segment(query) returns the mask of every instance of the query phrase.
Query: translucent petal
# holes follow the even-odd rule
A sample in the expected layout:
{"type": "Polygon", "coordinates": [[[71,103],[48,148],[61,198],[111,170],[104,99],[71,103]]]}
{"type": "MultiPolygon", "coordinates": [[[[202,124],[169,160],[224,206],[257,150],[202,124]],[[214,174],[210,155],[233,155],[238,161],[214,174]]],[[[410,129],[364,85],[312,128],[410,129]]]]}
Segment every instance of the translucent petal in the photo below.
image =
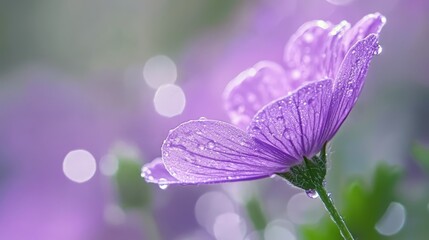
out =
{"type": "Polygon", "coordinates": [[[248,125],[253,117],[259,109],[274,99],[285,95],[293,89],[289,86],[291,81],[287,81],[285,73],[281,65],[268,61],[261,61],[251,68],[244,71],[229,83],[225,89],[224,96],[225,107],[230,117],[233,124],[245,129],[248,125]]]}
{"type": "Polygon", "coordinates": [[[371,34],[379,34],[386,22],[386,18],[379,13],[372,13],[374,14],[369,14],[364,17],[357,23],[345,34],[343,42],[343,46],[344,56],[351,47],[359,41],[365,38],[371,34]]]}
{"type": "Polygon", "coordinates": [[[322,137],[323,130],[326,126],[326,120],[329,112],[329,108],[332,91],[332,81],[330,79],[311,83],[301,88],[292,94],[284,98],[275,101],[265,107],[256,115],[248,129],[249,134],[256,138],[280,149],[287,154],[289,158],[293,159],[297,162],[302,160],[304,156],[311,157],[318,152],[327,140],[322,137]]]}
{"type": "Polygon", "coordinates": [[[334,90],[331,102],[331,110],[329,118],[329,128],[327,134],[329,139],[335,134],[355,104],[361,92],[368,69],[370,61],[377,52],[379,47],[378,42],[378,36],[374,34],[370,34],[368,37],[358,42],[350,49],[341,65],[337,78],[334,85],[334,90]]]}
{"type": "Polygon", "coordinates": [[[336,27],[328,22],[317,20],[319,21],[314,21],[308,22],[301,26],[291,38],[285,48],[284,59],[287,67],[290,71],[291,77],[298,78],[301,82],[319,80],[327,77],[326,73],[326,69],[322,68],[324,60],[331,49],[327,49],[331,36],[328,34],[336,27]]]}
{"type": "Polygon", "coordinates": [[[260,141],[251,137],[243,131],[227,123],[211,120],[199,120],[195,121],[190,121],[182,124],[170,132],[162,147],[162,157],[166,168],[173,177],[184,183],[190,183],[192,184],[236,181],[263,178],[271,175],[274,173],[287,170],[290,164],[286,155],[281,151],[260,141]]]}

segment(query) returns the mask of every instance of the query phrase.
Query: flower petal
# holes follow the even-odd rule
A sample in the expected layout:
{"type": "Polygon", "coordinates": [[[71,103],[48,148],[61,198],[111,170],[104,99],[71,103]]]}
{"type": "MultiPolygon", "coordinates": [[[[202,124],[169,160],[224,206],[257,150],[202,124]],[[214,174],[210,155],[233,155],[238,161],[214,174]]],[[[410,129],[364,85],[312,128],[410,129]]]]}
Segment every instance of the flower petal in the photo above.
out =
{"type": "Polygon", "coordinates": [[[341,125],[355,104],[362,89],[371,59],[378,53],[379,46],[378,41],[378,35],[374,34],[370,34],[368,37],[358,42],[350,49],[341,65],[337,78],[334,85],[334,90],[331,102],[331,108],[332,110],[329,117],[329,130],[327,134],[329,139],[334,135],[341,125]]]}
{"type": "Polygon", "coordinates": [[[245,180],[262,178],[269,176],[274,173],[287,170],[289,166],[285,154],[281,151],[275,148],[253,138],[243,131],[227,123],[211,120],[194,120],[182,124],[170,132],[162,147],[162,157],[166,168],[173,177],[184,183],[192,184],[224,182],[245,180]]]}
{"type": "Polygon", "coordinates": [[[326,77],[324,69],[321,69],[322,64],[326,50],[327,45],[330,37],[329,33],[334,27],[331,23],[319,20],[308,22],[302,25],[290,39],[285,47],[284,60],[291,73],[292,78],[300,79],[300,82],[316,80],[326,77]]]}
{"type": "Polygon", "coordinates": [[[142,177],[144,177],[147,182],[158,184],[176,184],[181,183],[181,182],[172,176],[170,174],[166,169],[164,163],[161,158],[157,158],[151,162],[144,165],[142,169],[142,177]]]}
{"type": "MultiPolygon", "coordinates": [[[[334,30],[329,34],[333,36],[331,40],[330,47],[331,51],[327,56],[325,64],[325,68],[329,70],[327,75],[335,79],[336,78],[341,64],[347,53],[354,44],[368,36],[373,33],[377,34],[380,32],[386,21],[385,17],[379,13],[375,13],[364,16],[358,23],[356,23],[351,29],[349,24],[347,23],[348,27],[345,28],[340,31],[336,32],[334,30]]],[[[337,27],[341,25],[340,23],[337,27]]]]}
{"type": "Polygon", "coordinates": [[[304,156],[311,157],[318,152],[326,141],[322,136],[329,110],[330,100],[332,92],[332,81],[328,79],[326,80],[311,83],[301,88],[292,94],[284,98],[275,101],[263,108],[254,118],[248,129],[249,134],[254,137],[271,145],[275,146],[287,154],[289,158],[295,159],[295,162],[301,161],[304,156]]]}
{"type": "Polygon", "coordinates": [[[261,61],[251,68],[244,71],[229,83],[225,89],[224,95],[225,107],[231,119],[232,123],[244,129],[246,128],[257,111],[272,100],[285,95],[293,89],[288,85],[292,82],[287,81],[283,67],[271,61],[261,61]]]}
{"type": "Polygon", "coordinates": [[[345,54],[341,54],[341,49],[343,37],[351,27],[350,23],[343,21],[336,25],[331,24],[331,23],[319,20],[306,23],[299,28],[297,32],[293,35],[286,46],[284,59],[292,78],[299,78],[301,82],[305,82],[330,78],[334,78],[340,64],[345,54]]]}
{"type": "Polygon", "coordinates": [[[379,13],[372,13],[374,14],[369,14],[364,17],[357,23],[345,34],[343,42],[343,50],[345,55],[348,50],[355,44],[359,41],[365,38],[371,34],[379,34],[386,22],[386,18],[379,13]]]}

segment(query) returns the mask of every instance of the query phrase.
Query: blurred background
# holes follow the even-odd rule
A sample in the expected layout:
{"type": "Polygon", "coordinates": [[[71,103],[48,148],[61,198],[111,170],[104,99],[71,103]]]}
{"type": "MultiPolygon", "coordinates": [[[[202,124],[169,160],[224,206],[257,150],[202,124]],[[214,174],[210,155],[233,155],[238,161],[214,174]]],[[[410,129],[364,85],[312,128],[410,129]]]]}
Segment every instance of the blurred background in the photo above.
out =
{"type": "Polygon", "coordinates": [[[228,239],[283,239],[341,239],[318,199],[310,199],[301,191],[276,178],[248,182],[201,186],[159,186],[145,183],[140,174],[141,165],[160,156],[160,147],[169,130],[187,120],[203,117],[228,121],[222,100],[223,89],[237,74],[261,60],[282,61],[284,44],[299,26],[308,20],[321,19],[335,23],[346,20],[353,24],[368,13],[379,12],[387,17],[387,24],[382,32],[380,42],[384,51],[373,60],[363,93],[352,113],[331,144],[331,159],[327,182],[328,188],[354,234],[360,239],[427,239],[429,216],[429,49],[429,2],[422,0],[305,0],[231,1],[199,0],[174,1],[124,0],[120,1],[82,0],[49,0],[29,1],[3,0],[0,9],[0,239],[68,239],[72,240],[155,239],[181,240],[228,239]]]}

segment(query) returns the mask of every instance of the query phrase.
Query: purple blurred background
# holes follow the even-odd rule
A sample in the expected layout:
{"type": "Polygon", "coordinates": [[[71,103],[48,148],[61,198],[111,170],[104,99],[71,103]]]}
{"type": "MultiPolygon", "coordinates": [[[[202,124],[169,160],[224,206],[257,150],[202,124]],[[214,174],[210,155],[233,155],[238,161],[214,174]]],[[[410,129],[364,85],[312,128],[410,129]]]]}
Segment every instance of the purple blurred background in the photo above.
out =
{"type": "MultiPolygon", "coordinates": [[[[191,187],[171,186],[163,191],[154,185],[146,185],[141,178],[145,193],[152,199],[148,204],[131,208],[123,207],[115,176],[119,159],[124,156],[141,165],[160,156],[160,147],[169,130],[184,121],[204,117],[228,121],[222,102],[223,89],[237,74],[261,60],[281,61],[285,43],[297,28],[306,21],[320,19],[337,22],[344,20],[354,23],[367,13],[380,12],[389,20],[379,40],[384,52],[372,62],[365,88],[357,105],[332,144],[334,162],[328,184],[334,192],[344,178],[353,174],[368,176],[378,161],[384,160],[408,170],[411,178],[428,181],[409,156],[413,142],[429,142],[429,48],[425,45],[429,35],[429,2],[421,0],[280,0],[258,1],[138,1],[134,0],[112,1],[64,1],[45,0],[29,3],[5,0],[0,11],[0,239],[257,239],[258,235],[245,213],[246,201],[255,197],[261,199],[268,223],[264,233],[265,239],[298,239],[297,225],[317,222],[324,212],[320,204],[305,197],[299,190],[293,189],[278,179],[220,185],[191,187]]],[[[140,188],[129,191],[144,191],[140,188]]]]}

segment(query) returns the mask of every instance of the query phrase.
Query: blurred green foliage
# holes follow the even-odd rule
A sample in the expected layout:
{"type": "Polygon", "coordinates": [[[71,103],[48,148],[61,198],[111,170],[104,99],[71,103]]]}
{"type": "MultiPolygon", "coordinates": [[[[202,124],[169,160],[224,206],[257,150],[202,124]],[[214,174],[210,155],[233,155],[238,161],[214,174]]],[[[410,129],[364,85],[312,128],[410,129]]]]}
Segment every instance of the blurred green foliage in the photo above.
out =
{"type": "Polygon", "coordinates": [[[247,201],[246,206],[247,214],[253,225],[255,230],[264,230],[267,224],[267,220],[264,214],[259,198],[255,197],[252,197],[247,201]]]}
{"type": "Polygon", "coordinates": [[[429,173],[429,148],[427,148],[421,144],[419,143],[415,143],[412,148],[412,154],[414,158],[420,165],[422,167],[429,173]]]}
{"type": "MultiPolygon", "coordinates": [[[[395,191],[402,172],[396,167],[392,167],[381,163],[376,169],[370,187],[367,182],[361,179],[354,180],[344,188],[341,194],[343,198],[344,205],[340,207],[340,211],[355,238],[360,239],[369,239],[373,240],[382,239],[387,239],[387,237],[381,235],[376,231],[375,226],[386,210],[391,202],[395,200],[395,191]]],[[[302,239],[334,240],[336,239],[340,240],[342,239],[336,226],[326,214],[325,217],[316,225],[305,225],[301,227],[301,233],[302,239]]]]}
{"type": "Polygon", "coordinates": [[[118,162],[118,169],[116,173],[115,178],[117,185],[117,189],[121,205],[125,209],[143,209],[150,206],[151,199],[150,188],[146,182],[140,177],[141,171],[141,164],[134,159],[119,157],[118,162]]]}
{"type": "Polygon", "coordinates": [[[188,42],[205,32],[209,32],[231,19],[242,1],[210,1],[188,0],[185,5],[182,1],[164,1],[134,0],[112,1],[92,0],[88,1],[44,0],[23,3],[22,1],[4,0],[0,9],[0,72],[12,67],[29,62],[36,62],[55,66],[61,69],[78,73],[84,73],[89,70],[119,69],[142,63],[151,56],[160,53],[169,55],[174,57],[187,47],[188,42]]]}

